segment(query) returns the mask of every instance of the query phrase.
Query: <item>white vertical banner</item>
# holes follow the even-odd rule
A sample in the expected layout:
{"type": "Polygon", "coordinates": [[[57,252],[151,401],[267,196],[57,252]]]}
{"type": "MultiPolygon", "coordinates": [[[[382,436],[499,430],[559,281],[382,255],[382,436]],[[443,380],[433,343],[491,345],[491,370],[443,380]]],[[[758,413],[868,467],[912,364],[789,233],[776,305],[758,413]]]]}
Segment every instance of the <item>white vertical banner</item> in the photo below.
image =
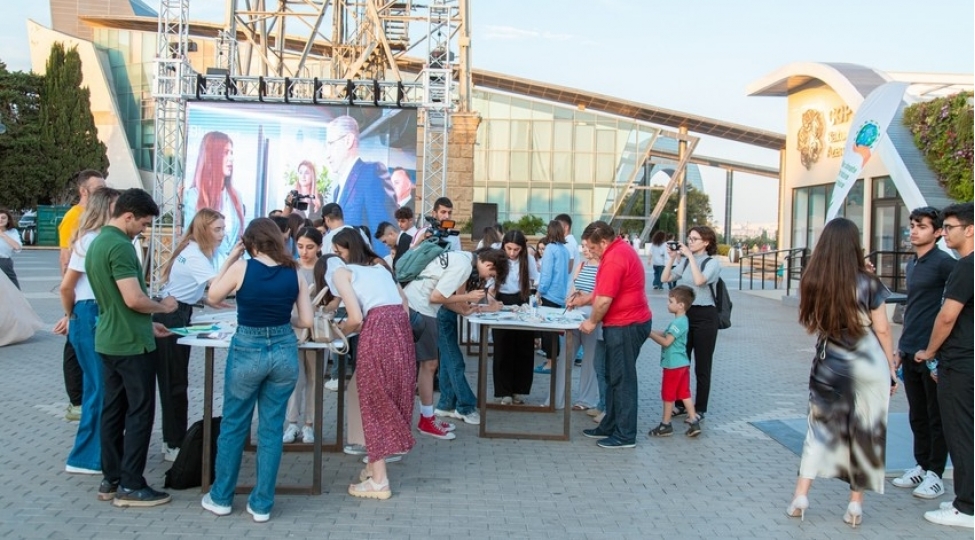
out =
{"type": "Polygon", "coordinates": [[[874,89],[866,98],[858,109],[851,123],[839,172],[832,192],[826,217],[826,222],[836,217],[846,197],[862,170],[885,135],[887,128],[900,105],[904,93],[908,86],[906,82],[888,82],[874,89]]]}

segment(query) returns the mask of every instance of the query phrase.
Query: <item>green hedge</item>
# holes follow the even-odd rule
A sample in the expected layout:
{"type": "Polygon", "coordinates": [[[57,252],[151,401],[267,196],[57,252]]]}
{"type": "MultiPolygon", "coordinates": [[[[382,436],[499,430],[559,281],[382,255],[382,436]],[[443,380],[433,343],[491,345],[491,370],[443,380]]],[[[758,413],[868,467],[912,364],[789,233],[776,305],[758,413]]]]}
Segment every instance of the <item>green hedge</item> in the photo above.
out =
{"type": "Polygon", "coordinates": [[[962,92],[949,96],[915,104],[905,109],[904,123],[912,132],[916,144],[950,197],[959,201],[973,201],[973,111],[971,101],[973,93],[969,92],[962,92]]]}

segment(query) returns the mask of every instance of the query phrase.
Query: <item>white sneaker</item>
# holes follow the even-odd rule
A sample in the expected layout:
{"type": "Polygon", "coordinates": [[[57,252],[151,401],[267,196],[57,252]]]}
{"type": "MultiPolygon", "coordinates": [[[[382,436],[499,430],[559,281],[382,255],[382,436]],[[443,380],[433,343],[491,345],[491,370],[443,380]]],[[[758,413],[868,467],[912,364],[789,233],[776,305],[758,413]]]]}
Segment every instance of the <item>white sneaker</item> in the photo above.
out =
{"type": "MultiPolygon", "coordinates": [[[[384,460],[387,463],[393,463],[401,461],[406,454],[407,453],[396,453],[385,457],[384,460]]],[[[363,456],[362,463],[367,464],[369,463],[368,456],[363,456]]]]}
{"type": "Polygon", "coordinates": [[[338,382],[339,382],[337,378],[333,378],[324,384],[325,389],[330,391],[337,392],[338,390],[338,382]]]}
{"type": "Polygon", "coordinates": [[[939,497],[944,494],[944,488],[942,480],[937,474],[932,471],[927,471],[921,484],[913,490],[913,496],[924,499],[934,499],[939,497]]]}
{"type": "Polygon", "coordinates": [[[267,522],[270,518],[270,513],[258,513],[253,510],[248,503],[246,507],[246,511],[252,516],[254,522],[261,523],[267,522]]]}
{"type": "Polygon", "coordinates": [[[162,450],[164,460],[168,462],[174,462],[178,456],[180,448],[171,447],[164,443],[162,450]]]}
{"type": "Polygon", "coordinates": [[[473,425],[479,425],[481,421],[480,416],[478,411],[474,410],[467,414],[457,413],[455,417],[464,421],[465,423],[473,425]]]}
{"type": "Polygon", "coordinates": [[[65,465],[65,472],[70,474],[89,475],[101,475],[103,474],[101,470],[90,469],[68,465],[65,465]]]}
{"type": "Polygon", "coordinates": [[[936,510],[925,512],[924,518],[928,521],[936,524],[969,528],[975,528],[975,516],[964,514],[960,512],[952,506],[945,508],[943,504],[942,507],[936,510]]]}
{"type": "Polygon", "coordinates": [[[302,442],[306,444],[311,444],[315,442],[315,436],[314,431],[312,426],[305,425],[301,428],[301,432],[302,442]]]}
{"type": "Polygon", "coordinates": [[[458,413],[454,410],[450,410],[434,409],[434,415],[438,417],[454,418],[459,419],[464,418],[458,413]]]}
{"type": "Polygon", "coordinates": [[[229,515],[232,511],[232,506],[227,506],[219,505],[212,501],[210,494],[208,492],[201,500],[201,506],[217,516],[224,516],[229,515]]]}
{"type": "Polygon", "coordinates": [[[283,443],[287,444],[294,443],[298,434],[299,430],[297,423],[290,423],[286,429],[283,435],[283,443]]]}
{"type": "Polygon", "coordinates": [[[925,470],[919,465],[917,465],[913,468],[905,471],[903,475],[893,480],[892,484],[897,487],[906,488],[913,488],[919,486],[925,478],[925,470]]]}
{"type": "Polygon", "coordinates": [[[348,444],[343,447],[343,453],[350,455],[367,455],[367,450],[363,445],[355,444],[348,444]]]}

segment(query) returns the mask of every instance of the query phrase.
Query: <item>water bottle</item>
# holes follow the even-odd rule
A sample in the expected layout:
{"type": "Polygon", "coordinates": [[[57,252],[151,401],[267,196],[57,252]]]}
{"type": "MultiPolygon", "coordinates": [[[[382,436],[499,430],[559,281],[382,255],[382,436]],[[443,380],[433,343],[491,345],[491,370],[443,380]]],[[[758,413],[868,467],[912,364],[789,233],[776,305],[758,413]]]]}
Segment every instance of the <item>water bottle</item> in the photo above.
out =
{"type": "Polygon", "coordinates": [[[933,359],[926,361],[926,365],[930,372],[932,376],[937,377],[937,373],[938,361],[935,357],[933,359]]]}
{"type": "Polygon", "coordinates": [[[531,295],[529,300],[530,314],[532,318],[537,317],[538,311],[537,299],[535,295],[531,295]]]}

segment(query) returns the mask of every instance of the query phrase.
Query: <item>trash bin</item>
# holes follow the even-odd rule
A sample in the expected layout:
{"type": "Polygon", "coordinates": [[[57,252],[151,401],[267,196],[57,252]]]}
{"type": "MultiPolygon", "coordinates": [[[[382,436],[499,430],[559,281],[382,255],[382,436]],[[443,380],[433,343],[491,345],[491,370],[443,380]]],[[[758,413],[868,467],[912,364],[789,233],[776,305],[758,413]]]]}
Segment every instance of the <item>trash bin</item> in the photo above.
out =
{"type": "Polygon", "coordinates": [[[58,228],[65,214],[70,208],[70,206],[39,206],[37,212],[37,232],[36,245],[41,246],[59,246],[59,239],[58,228]]]}

